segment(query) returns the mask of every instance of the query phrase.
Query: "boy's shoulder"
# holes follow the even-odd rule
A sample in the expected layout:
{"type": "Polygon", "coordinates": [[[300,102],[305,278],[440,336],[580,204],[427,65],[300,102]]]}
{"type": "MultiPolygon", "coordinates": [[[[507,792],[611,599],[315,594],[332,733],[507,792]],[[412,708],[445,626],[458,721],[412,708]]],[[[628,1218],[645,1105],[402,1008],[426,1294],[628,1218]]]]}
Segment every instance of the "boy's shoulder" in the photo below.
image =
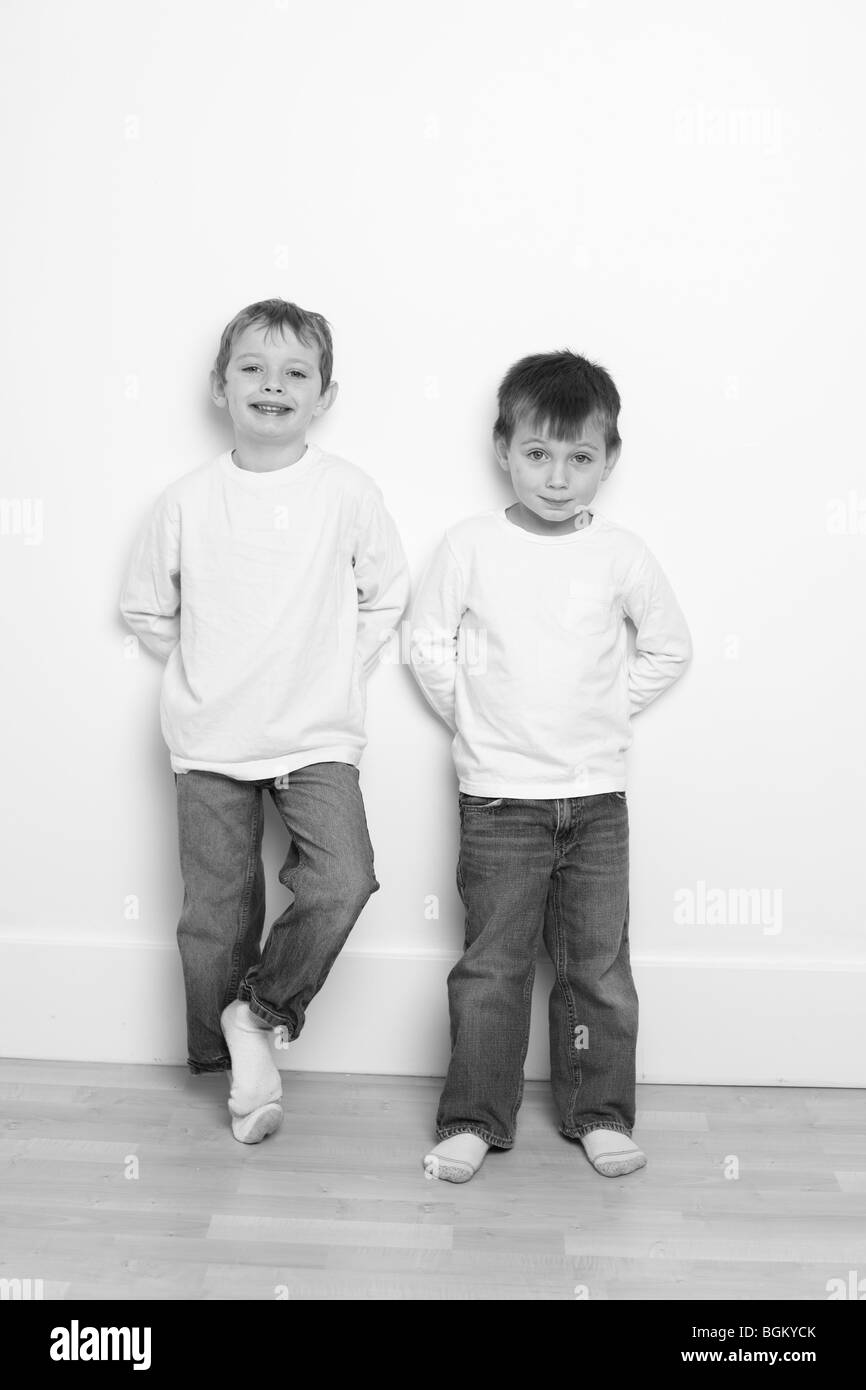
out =
{"type": "Polygon", "coordinates": [[[603,533],[611,548],[624,560],[630,564],[639,559],[647,552],[647,544],[642,536],[599,511],[594,514],[594,524],[599,523],[603,529],[603,533]]]}
{"type": "Polygon", "coordinates": [[[222,466],[222,459],[228,456],[226,451],[188,470],[175,478],[163,488],[158,497],[158,505],[166,506],[171,510],[183,505],[208,491],[214,478],[222,466]]]}
{"type": "Polygon", "coordinates": [[[317,471],[321,474],[327,471],[330,485],[336,482],[345,492],[361,498],[371,493],[380,495],[381,489],[373,476],[360,466],[338,454],[319,449],[317,471]]]}
{"type": "Polygon", "coordinates": [[[500,532],[501,521],[505,520],[503,509],[496,508],[474,514],[451,523],[445,530],[445,538],[453,549],[471,547],[480,542],[493,541],[500,532]]]}

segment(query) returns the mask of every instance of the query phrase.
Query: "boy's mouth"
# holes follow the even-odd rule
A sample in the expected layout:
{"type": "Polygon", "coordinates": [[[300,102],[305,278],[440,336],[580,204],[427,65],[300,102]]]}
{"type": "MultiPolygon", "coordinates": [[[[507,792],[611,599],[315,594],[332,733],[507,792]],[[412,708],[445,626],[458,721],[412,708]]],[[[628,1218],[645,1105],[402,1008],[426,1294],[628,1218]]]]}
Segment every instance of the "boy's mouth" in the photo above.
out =
{"type": "Polygon", "coordinates": [[[276,403],[252,403],[251,408],[261,414],[275,416],[290,413],[293,407],[276,403]]]}

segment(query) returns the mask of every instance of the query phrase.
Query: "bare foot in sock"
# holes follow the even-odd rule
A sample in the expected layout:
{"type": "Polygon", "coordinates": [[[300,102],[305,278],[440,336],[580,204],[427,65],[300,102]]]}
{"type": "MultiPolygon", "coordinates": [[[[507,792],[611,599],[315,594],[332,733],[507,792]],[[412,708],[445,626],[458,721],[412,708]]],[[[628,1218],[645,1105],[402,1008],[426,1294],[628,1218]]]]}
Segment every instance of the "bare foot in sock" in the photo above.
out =
{"type": "Polygon", "coordinates": [[[449,1137],[437,1145],[424,1157],[425,1175],[429,1178],[435,1178],[456,1183],[462,1183],[470,1180],[475,1175],[490,1147],[480,1137],[468,1132],[449,1137]]]}
{"type": "Polygon", "coordinates": [[[592,1165],[600,1174],[609,1177],[622,1176],[644,1167],[647,1161],[644,1153],[629,1137],[618,1131],[602,1129],[596,1129],[581,1137],[581,1142],[592,1165]]]}
{"type": "Polygon", "coordinates": [[[272,1051],[272,1027],[252,1013],[245,1001],[235,1000],[221,1014],[221,1024],[231,1056],[232,1070],[231,1088],[228,1104],[233,1117],[242,1118],[281,1100],[282,1092],[281,1079],[272,1051]]]}
{"type": "Polygon", "coordinates": [[[232,1132],[237,1141],[247,1144],[257,1144],[280,1127],[283,1117],[283,1110],[279,1103],[271,1103],[260,1107],[245,1116],[233,1117],[231,1121],[232,1132]]]}

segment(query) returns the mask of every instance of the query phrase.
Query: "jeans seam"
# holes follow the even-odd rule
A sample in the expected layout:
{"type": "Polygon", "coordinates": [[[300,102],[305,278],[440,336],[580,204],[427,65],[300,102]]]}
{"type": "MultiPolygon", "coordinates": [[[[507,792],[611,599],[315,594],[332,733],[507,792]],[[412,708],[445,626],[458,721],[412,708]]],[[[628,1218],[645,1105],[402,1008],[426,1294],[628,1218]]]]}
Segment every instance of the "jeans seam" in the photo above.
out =
{"type": "MultiPolygon", "coordinates": [[[[298,898],[295,888],[306,866],[299,850],[298,860],[283,878],[281,869],[278,880],[282,886],[292,893],[293,899],[271,925],[263,951],[257,967],[259,975],[266,968],[268,949],[274,939],[274,932],[279,924],[281,929],[288,924],[282,920],[295,910],[298,898]]],[[[283,1017],[259,1000],[251,986],[243,981],[241,995],[249,1003],[257,1005],[252,1011],[275,1027],[287,1027],[291,1041],[299,1035],[298,1020],[293,1017],[283,1017]]],[[[318,990],[314,989],[314,995],[318,990]]]]}
{"type": "Polygon", "coordinates": [[[567,949],[565,935],[562,925],[560,905],[560,885],[558,876],[554,875],[552,881],[552,902],[556,956],[554,963],[556,982],[565,1001],[568,1024],[567,1039],[568,1064],[571,1075],[571,1091],[563,1122],[567,1124],[573,1124],[573,1114],[582,1079],[581,1068],[576,1059],[575,1048],[571,1045],[575,1037],[576,1019],[576,1010],[573,993],[567,976],[567,949]]]}
{"type": "Polygon", "coordinates": [[[536,963],[533,959],[523,990],[524,1020],[524,1033],[518,1072],[518,1084],[514,1103],[510,1117],[509,1130],[513,1136],[516,1128],[517,1116],[522,1103],[525,1086],[524,1068],[529,1044],[531,1025],[531,1011],[533,988],[536,971],[536,963]]]}
{"type": "Polygon", "coordinates": [[[259,826],[263,816],[262,800],[260,792],[254,796],[253,810],[250,822],[250,835],[238,927],[232,955],[232,972],[230,984],[230,999],[239,998],[239,975],[241,944],[245,937],[251,901],[255,885],[256,868],[260,851],[258,839],[259,826]]]}

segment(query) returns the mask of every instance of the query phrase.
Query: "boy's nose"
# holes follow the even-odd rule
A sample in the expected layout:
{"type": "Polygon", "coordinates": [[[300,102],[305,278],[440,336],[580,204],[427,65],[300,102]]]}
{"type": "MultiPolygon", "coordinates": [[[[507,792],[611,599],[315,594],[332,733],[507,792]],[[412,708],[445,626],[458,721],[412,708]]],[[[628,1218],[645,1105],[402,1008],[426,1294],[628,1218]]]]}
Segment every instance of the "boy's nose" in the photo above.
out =
{"type": "Polygon", "coordinates": [[[264,392],[275,392],[282,393],[283,389],[282,383],[277,380],[270,382],[266,382],[263,387],[264,392]]]}

